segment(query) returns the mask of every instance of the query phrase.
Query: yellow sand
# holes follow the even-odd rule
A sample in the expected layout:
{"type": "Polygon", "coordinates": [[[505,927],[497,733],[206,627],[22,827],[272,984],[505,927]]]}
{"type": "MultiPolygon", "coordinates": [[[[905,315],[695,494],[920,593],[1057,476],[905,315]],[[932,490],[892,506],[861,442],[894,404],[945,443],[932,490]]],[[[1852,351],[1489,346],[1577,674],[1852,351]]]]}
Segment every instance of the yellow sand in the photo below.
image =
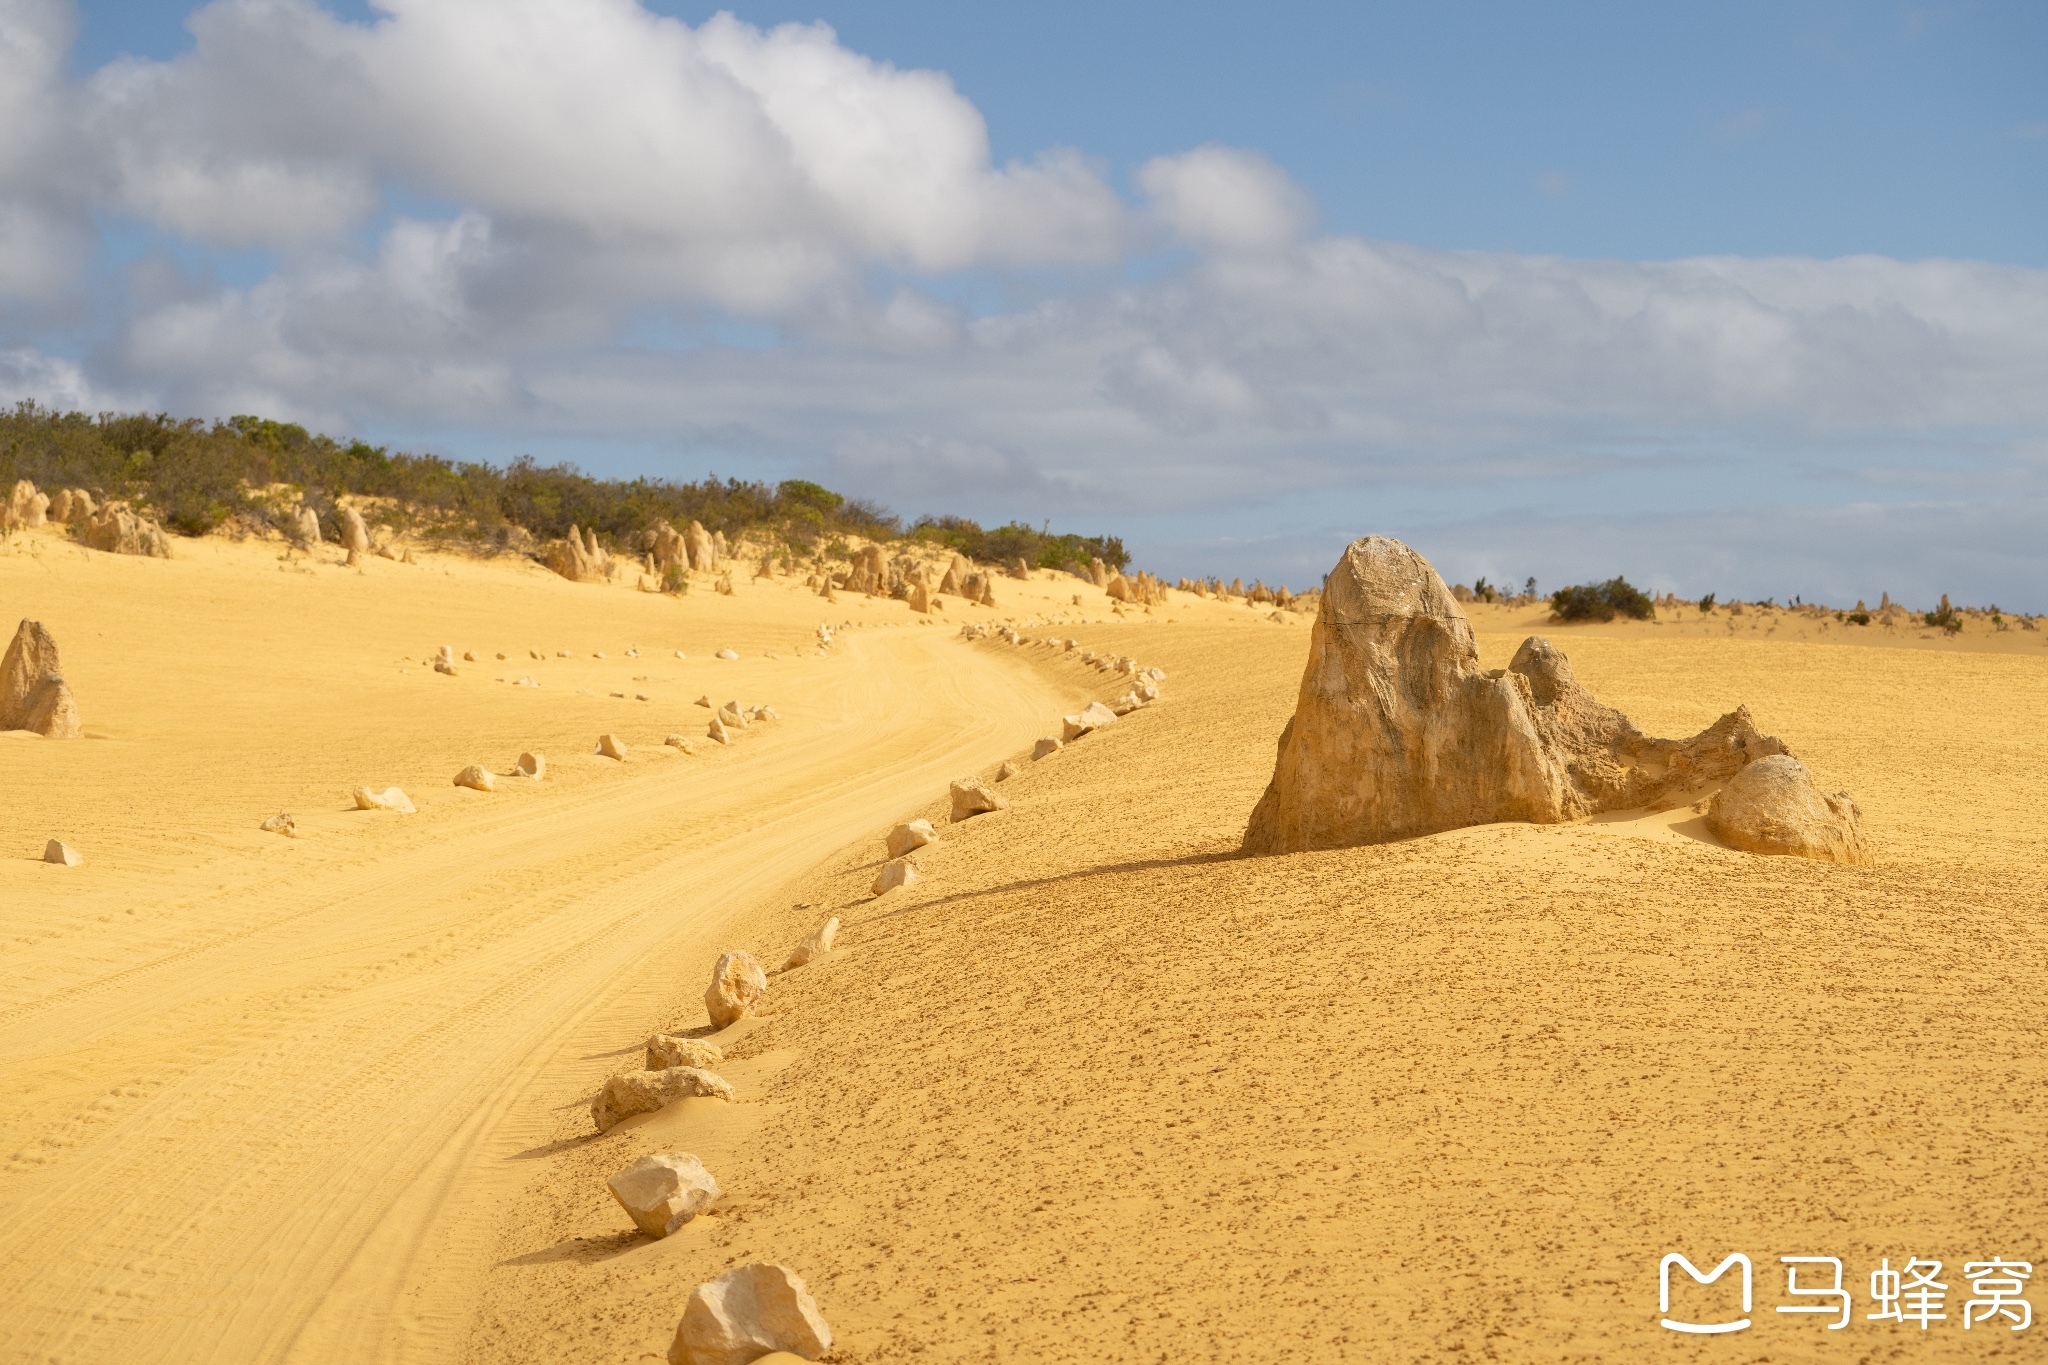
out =
{"type": "MultiPolygon", "coordinates": [[[[839,1360],[1692,1359],[1702,1344],[1658,1329],[1657,1258],[1747,1252],[1758,1267],[1753,1329],[1717,1346],[1772,1360],[2008,1356],[2043,1332],[1959,1331],[1963,1260],[2043,1260],[2043,1023],[2048,652],[1943,640],[1904,649],[1646,625],[1553,630],[1586,684],[1656,734],[1689,734],[1739,702],[1865,810],[1883,861],[1858,870],[1722,850],[1687,812],[1559,828],[1487,827],[1377,848],[1251,860],[1232,856],[1297,687],[1308,626],[1192,598],[1121,620],[1075,580],[998,581],[999,610],[961,607],[923,627],[897,602],[819,599],[784,581],[677,599],[569,583],[507,561],[306,567],[268,546],[181,542],[173,562],[111,559],[32,535],[0,555],[0,608],[51,626],[87,725],[80,742],[0,736],[0,907],[0,1361],[633,1361],[661,1357],[691,1286],[733,1262],[775,1259],[804,1274],[836,1330],[839,1360]],[[1124,686],[1042,650],[957,639],[957,624],[1061,611],[1063,634],[1167,668],[1166,699],[1005,782],[1014,809],[943,830],[920,885],[866,897],[888,824],[942,811],[945,779],[1018,756],[1076,706],[1124,686]],[[721,1035],[741,1104],[690,1100],[593,1137],[587,1100],[655,1028],[700,1032],[711,957],[747,945],[774,965],[828,912],[846,919],[839,953],[774,979],[775,1013],[721,1035]],[[656,1149],[701,1155],[730,1197],[666,1242],[632,1234],[603,1177],[656,1149]],[[1928,1336],[1864,1320],[1868,1270],[1917,1255],[1949,1262],[1950,1317],[1928,1336]],[[1783,1254],[1844,1257],[1858,1317],[1846,1332],[1780,1313],[1783,1254]],[[705,728],[698,696],[773,704],[786,718],[684,756],[659,741],[705,728]],[[472,793],[449,779],[540,748],[550,779],[472,793]],[[346,810],[349,788],[395,784],[421,805],[411,817],[346,810]],[[444,678],[421,663],[443,642],[483,658],[444,678]],[[78,870],[33,862],[50,836],[86,853],[78,870]],[[865,620],[818,658],[815,624],[865,620]],[[633,746],[623,766],[590,752],[602,730],[633,746]],[[279,809],[299,817],[298,841],[256,830],[279,809]]],[[[1488,663],[1501,664],[1541,613],[1475,609],[1488,663]]]]}

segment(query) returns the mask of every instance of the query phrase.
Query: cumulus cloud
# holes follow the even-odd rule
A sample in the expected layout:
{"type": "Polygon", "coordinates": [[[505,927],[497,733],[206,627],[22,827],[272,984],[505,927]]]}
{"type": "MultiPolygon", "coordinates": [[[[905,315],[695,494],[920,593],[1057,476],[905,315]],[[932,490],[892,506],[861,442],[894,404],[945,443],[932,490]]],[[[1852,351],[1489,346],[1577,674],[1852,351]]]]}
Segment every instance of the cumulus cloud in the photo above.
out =
{"type": "Polygon", "coordinates": [[[1365,529],[1412,528],[1460,545],[1458,526],[1508,545],[1527,527],[1575,528],[1588,505],[1627,528],[1685,514],[1738,540],[1743,506],[1905,507],[1975,543],[1968,507],[2048,501],[2048,273],[1972,261],[1731,257],[1641,262],[1450,251],[1318,231],[1313,201],[1282,169],[1250,150],[1207,144],[1145,162],[1124,199],[1079,150],[996,165],[979,112],[939,72],[902,70],[848,49],[822,24],[759,29],[723,14],[693,28],[624,0],[382,0],[371,23],[343,22],[307,0],[217,0],[192,16],[193,47],[172,61],[121,60],[77,82],[62,77],[69,13],[57,0],[0,0],[0,396],[217,414],[251,410],[403,439],[629,446],[770,472],[804,470],[916,510],[1106,518],[1164,554],[1230,549],[1284,568],[1365,529]],[[117,270],[94,235],[109,220],[164,249],[117,270]]]}

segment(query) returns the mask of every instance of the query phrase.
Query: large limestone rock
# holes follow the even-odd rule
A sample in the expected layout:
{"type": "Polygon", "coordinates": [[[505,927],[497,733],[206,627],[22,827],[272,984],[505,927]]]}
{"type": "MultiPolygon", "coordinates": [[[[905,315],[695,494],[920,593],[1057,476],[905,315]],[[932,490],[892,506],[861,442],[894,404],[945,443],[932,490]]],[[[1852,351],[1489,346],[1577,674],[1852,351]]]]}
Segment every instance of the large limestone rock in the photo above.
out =
{"type": "Polygon", "coordinates": [[[0,530],[13,530],[37,528],[46,525],[51,502],[30,480],[18,480],[5,504],[0,504],[0,530]]]}
{"type": "Polygon", "coordinates": [[[136,516],[122,503],[109,503],[88,518],[83,531],[83,540],[89,547],[110,553],[149,557],[170,558],[169,543],[161,528],[155,521],[136,516]]]}
{"type": "Polygon", "coordinates": [[[462,769],[453,780],[453,785],[484,792],[491,792],[495,790],[495,776],[478,764],[470,764],[462,769]]]}
{"type": "Polygon", "coordinates": [[[908,855],[891,859],[882,865],[871,885],[871,894],[878,897],[900,887],[907,886],[921,880],[923,873],[916,860],[908,855]]]}
{"type": "Polygon", "coordinates": [[[355,788],[352,794],[356,807],[362,810],[378,810],[402,813],[415,813],[416,807],[400,787],[392,786],[380,792],[363,787],[355,788]]]}
{"type": "Polygon", "coordinates": [[[724,1029],[756,1010],[767,989],[766,973],[754,956],[743,950],[731,950],[721,955],[715,964],[712,979],[705,995],[707,1012],[715,1028],[724,1029]]]}
{"type": "Polygon", "coordinates": [[[718,568],[718,560],[713,539],[700,522],[693,520],[685,532],[685,552],[689,569],[697,571],[712,572],[718,568]]]}
{"type": "Polygon", "coordinates": [[[293,522],[292,531],[292,538],[302,546],[310,547],[319,545],[322,541],[319,519],[317,512],[312,507],[301,507],[293,522]]]}
{"type": "Polygon", "coordinates": [[[1756,853],[1798,856],[1849,864],[1871,862],[1869,843],[1862,831],[1860,810],[1846,793],[1825,794],[1816,788],[1807,769],[1787,753],[1763,757],[1739,771],[1711,801],[1707,814],[1709,828],[1729,846],[1756,853]]]}
{"type": "Polygon", "coordinates": [[[1096,730],[1115,723],[1119,717],[1112,708],[1095,701],[1078,713],[1062,717],[1063,731],[1061,738],[1064,743],[1070,743],[1096,730]]]}
{"type": "Polygon", "coordinates": [[[594,528],[585,531],[572,524],[566,541],[550,542],[545,552],[544,561],[549,568],[563,577],[576,582],[606,582],[611,577],[614,567],[609,553],[599,544],[594,528]]]}
{"type": "Polygon", "coordinates": [[[787,1352],[806,1360],[817,1360],[831,1350],[831,1331],[800,1277],[784,1266],[757,1263],[739,1266],[697,1287],[691,1294],[668,1354],[669,1365],[748,1365],[773,1352],[787,1352]]]}
{"type": "Polygon", "coordinates": [[[885,844],[889,858],[898,858],[936,841],[937,835],[929,820],[923,818],[894,826],[886,836],[885,844]]]}
{"type": "Polygon", "coordinates": [[[1252,815],[1244,840],[1246,852],[1264,853],[1376,843],[1497,821],[1563,822],[1606,810],[1672,806],[1693,799],[1758,759],[1786,751],[1781,741],[1758,733],[1746,708],[1737,708],[1691,740],[1652,739],[1577,684],[1563,655],[1539,636],[1526,640],[1506,670],[1483,671],[1469,624],[1429,562],[1396,540],[1374,536],[1352,542],[1327,580],[1294,716],[1282,733],[1274,775],[1252,815]]]}
{"type": "Polygon", "coordinates": [[[654,567],[660,574],[678,564],[688,569],[687,538],[669,522],[661,521],[654,529],[649,541],[650,552],[654,567]]]}
{"type": "Polygon", "coordinates": [[[718,1098],[730,1102],[736,1098],[731,1084],[711,1072],[691,1066],[678,1066],[659,1070],[642,1070],[614,1076],[608,1079],[591,1105],[591,1114],[598,1132],[606,1132],[624,1118],[640,1113],[656,1112],[675,1100],[696,1097],[718,1098]]]}
{"type": "Polygon", "coordinates": [[[349,507],[340,510],[340,530],[342,547],[353,554],[367,553],[371,549],[369,532],[363,518],[355,508],[349,507]]]}
{"type": "Polygon", "coordinates": [[[82,866],[84,861],[82,855],[72,847],[56,839],[49,839],[46,844],[43,860],[47,863],[70,867],[82,866]]]}
{"type": "Polygon", "coordinates": [[[723,1192],[698,1158],[688,1154],[659,1154],[640,1157],[608,1179],[608,1188],[639,1230],[656,1239],[669,1235],[716,1202],[723,1192]]]}
{"type": "Polygon", "coordinates": [[[950,820],[956,824],[979,814],[1007,809],[1010,803],[977,777],[966,777],[953,781],[950,786],[951,809],[950,820]]]}
{"type": "Polygon", "coordinates": [[[80,736],[82,726],[74,698],[62,674],[57,647],[42,623],[23,619],[0,662],[0,730],[27,730],[48,738],[71,738],[80,736]]]}
{"type": "Polygon", "coordinates": [[[724,1060],[722,1050],[714,1044],[702,1040],[657,1033],[649,1038],[645,1050],[645,1068],[651,1072],[684,1066],[708,1070],[722,1064],[724,1060]]]}

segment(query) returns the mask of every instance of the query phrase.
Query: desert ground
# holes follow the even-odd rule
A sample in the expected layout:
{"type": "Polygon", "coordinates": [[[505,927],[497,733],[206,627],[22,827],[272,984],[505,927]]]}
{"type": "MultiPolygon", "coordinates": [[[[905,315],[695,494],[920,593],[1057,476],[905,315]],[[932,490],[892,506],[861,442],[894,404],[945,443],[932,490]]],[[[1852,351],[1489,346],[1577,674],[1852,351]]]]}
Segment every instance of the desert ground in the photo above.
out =
{"type": "MultiPolygon", "coordinates": [[[[80,740],[0,736],[0,1361],[60,1365],[159,1362],[631,1363],[663,1358],[691,1288],[734,1264],[772,1260],[801,1273],[835,1333],[832,1361],[1930,1360],[2037,1358],[2048,1324],[1960,1326],[1965,1261],[2047,1262],[2048,632],[1858,628],[1793,614],[1666,611],[1655,624],[1555,627],[1540,607],[1467,607],[1489,666],[1539,632],[1565,649],[1581,681],[1655,735],[1690,735],[1738,704],[1862,810],[1879,858],[1860,868],[1723,848],[1690,808],[1552,826],[1488,825],[1378,846],[1260,858],[1236,852],[1300,685],[1311,619],[1187,595],[1119,615],[1102,591],[1063,574],[999,580],[995,607],[818,596],[786,577],[675,597],[563,580],[530,563],[435,554],[354,568],[264,542],[180,541],[173,560],[109,556],[31,532],[0,547],[0,610],[50,628],[85,724],[80,740]],[[738,1100],[687,1099],[595,1134],[590,1099],[658,1031],[714,1038],[738,1100]],[[1757,1268],[1752,1329],[1703,1339],[1659,1327],[1658,1260],[1675,1250],[1704,1268],[1742,1251],[1757,1268]],[[634,1232],[604,1180],[641,1153],[695,1153],[726,1195],[662,1241],[634,1232]],[[1063,715],[1127,687],[1064,651],[959,630],[998,621],[1164,669],[1161,700],[1036,762],[1029,750],[1063,715]],[[716,955],[746,947],[774,969],[829,914],[844,921],[835,951],[771,978],[766,1011],[713,1035],[702,997],[716,955]],[[1947,1264],[1948,1318],[1928,1329],[1866,1319],[1869,1271],[1916,1256],[1947,1264]],[[1782,1255],[1841,1257],[1854,1321],[1787,1314],[1782,1255]],[[920,882],[871,898],[885,830],[920,814],[939,827],[920,882]],[[946,825],[947,782],[1011,760],[1006,810],[946,825]],[[727,748],[705,743],[703,698],[775,707],[727,748]],[[547,754],[547,778],[473,792],[450,781],[471,762],[504,774],[523,750],[547,754]],[[353,810],[350,789],[397,784],[417,813],[353,810]],[[78,868],[40,861],[50,837],[85,855],[78,868]],[[433,671],[442,644],[477,660],[433,671]],[[298,838],[258,828],[287,811],[298,838]]],[[[1719,1311],[1688,1287],[1671,1311],[1719,1311]]]]}

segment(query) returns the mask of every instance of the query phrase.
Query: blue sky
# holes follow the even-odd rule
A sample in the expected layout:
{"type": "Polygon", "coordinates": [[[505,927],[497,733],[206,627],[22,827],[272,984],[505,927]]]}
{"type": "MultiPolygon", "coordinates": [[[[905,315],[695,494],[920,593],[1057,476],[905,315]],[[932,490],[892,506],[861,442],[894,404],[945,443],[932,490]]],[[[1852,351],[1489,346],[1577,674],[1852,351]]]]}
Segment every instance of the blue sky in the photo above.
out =
{"type": "Polygon", "coordinates": [[[1404,534],[1457,578],[1630,576],[1681,591],[1843,597],[1955,593],[2048,610],[2048,398],[2048,5],[1998,4],[872,6],[714,8],[621,0],[406,0],[381,20],[362,6],[212,6],[20,0],[63,50],[29,108],[64,111],[10,155],[0,108],[0,198],[27,227],[0,235],[0,393],[221,414],[247,406],[394,443],[499,459],[527,451],[613,473],[809,475],[897,507],[1120,531],[1151,568],[1313,581],[1352,534],[1404,534]]]}

